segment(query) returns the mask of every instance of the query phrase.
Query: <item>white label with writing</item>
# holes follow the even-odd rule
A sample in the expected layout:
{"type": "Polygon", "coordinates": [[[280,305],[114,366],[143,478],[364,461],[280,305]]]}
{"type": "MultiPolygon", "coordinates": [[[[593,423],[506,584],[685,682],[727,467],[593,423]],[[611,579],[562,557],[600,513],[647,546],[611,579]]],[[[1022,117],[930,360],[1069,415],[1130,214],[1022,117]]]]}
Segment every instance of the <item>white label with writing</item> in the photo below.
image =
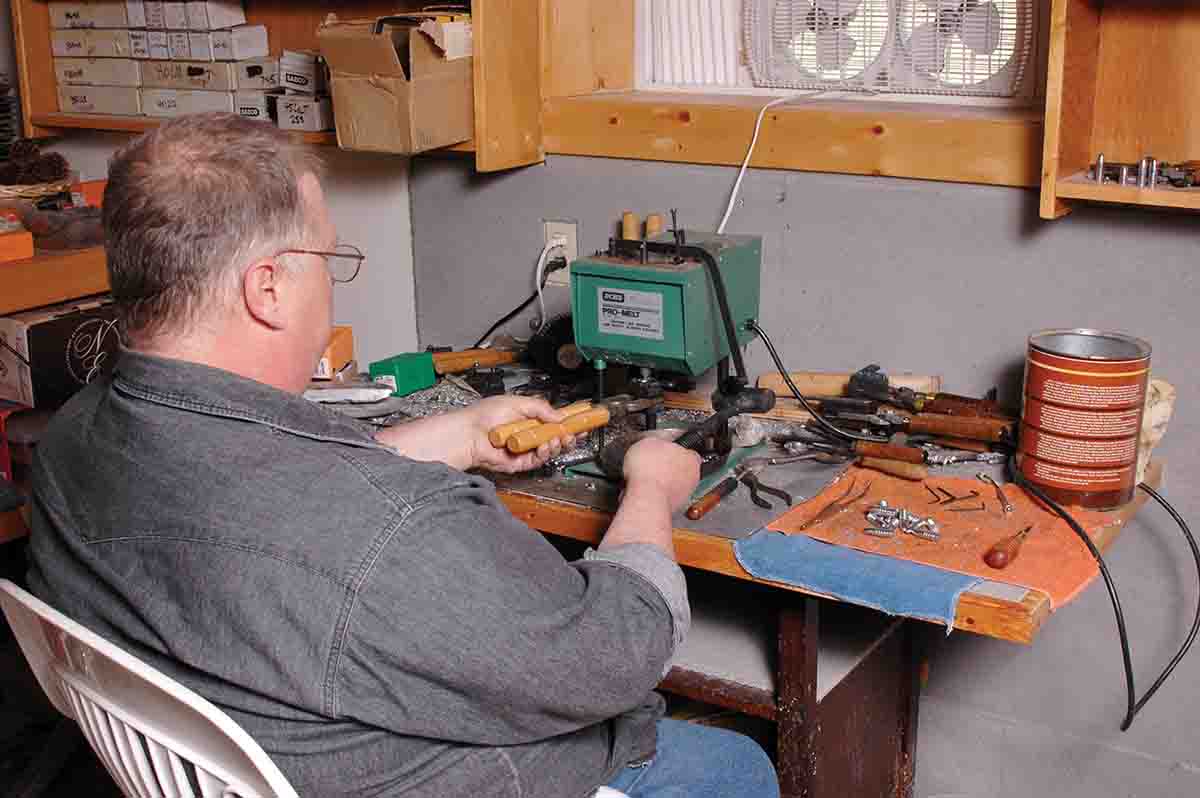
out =
{"type": "Polygon", "coordinates": [[[622,288],[597,286],[599,329],[601,333],[624,335],[663,341],[663,299],[661,293],[634,291],[622,288]]]}

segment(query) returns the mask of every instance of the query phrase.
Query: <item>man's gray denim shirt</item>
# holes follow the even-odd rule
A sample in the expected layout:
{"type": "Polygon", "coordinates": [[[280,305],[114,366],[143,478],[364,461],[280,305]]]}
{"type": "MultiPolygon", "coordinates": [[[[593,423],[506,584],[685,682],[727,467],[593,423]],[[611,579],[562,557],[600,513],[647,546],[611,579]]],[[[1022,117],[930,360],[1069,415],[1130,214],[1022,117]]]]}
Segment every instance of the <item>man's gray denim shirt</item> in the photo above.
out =
{"type": "Polygon", "coordinates": [[[441,464],[414,462],[378,444],[361,424],[291,395],[218,369],[126,351],[111,375],[88,387],[59,411],[36,452],[30,582],[34,592],[70,616],[218,704],[265,748],[302,796],[438,796],[582,798],[624,766],[650,757],[663,701],[653,690],[689,622],[683,576],[671,559],[652,546],[616,547],[571,563],[503,507],[488,480],[441,464]]]}

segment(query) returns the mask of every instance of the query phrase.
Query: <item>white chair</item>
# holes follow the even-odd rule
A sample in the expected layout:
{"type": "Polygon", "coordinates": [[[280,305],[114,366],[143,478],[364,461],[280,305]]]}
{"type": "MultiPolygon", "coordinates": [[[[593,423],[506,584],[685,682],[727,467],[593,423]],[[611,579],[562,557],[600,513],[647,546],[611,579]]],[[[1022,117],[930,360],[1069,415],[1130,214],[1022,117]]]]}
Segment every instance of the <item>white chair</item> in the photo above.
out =
{"type": "MultiPolygon", "coordinates": [[[[297,793],[259,745],[227,715],[205,699],[63,615],[12,582],[0,579],[0,606],[41,687],[58,710],[75,721],[124,794],[130,798],[298,798],[297,793]]],[[[626,798],[622,793],[600,786],[594,798],[626,798]]]]}

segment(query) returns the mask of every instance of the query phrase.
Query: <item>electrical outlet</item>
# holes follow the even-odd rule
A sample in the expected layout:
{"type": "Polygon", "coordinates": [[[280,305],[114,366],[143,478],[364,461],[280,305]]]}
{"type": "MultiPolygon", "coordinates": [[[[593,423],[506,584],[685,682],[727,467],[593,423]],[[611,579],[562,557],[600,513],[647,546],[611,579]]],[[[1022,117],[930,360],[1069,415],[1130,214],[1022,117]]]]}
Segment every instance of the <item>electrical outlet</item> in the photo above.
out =
{"type": "MultiPolygon", "coordinates": [[[[543,219],[544,233],[544,242],[549,243],[555,236],[560,236],[566,239],[566,245],[552,253],[551,257],[563,256],[569,264],[578,258],[578,221],[559,219],[555,220],[543,219]]],[[[548,274],[547,285],[569,286],[569,269],[562,269],[548,274]]]]}

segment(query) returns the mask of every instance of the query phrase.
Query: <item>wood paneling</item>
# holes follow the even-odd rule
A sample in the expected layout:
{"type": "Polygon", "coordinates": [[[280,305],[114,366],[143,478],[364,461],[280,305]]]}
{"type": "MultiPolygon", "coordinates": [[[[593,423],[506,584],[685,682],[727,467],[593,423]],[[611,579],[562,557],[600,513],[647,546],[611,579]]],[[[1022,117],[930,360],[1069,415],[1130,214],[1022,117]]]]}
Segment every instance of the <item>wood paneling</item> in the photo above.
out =
{"type": "Polygon", "coordinates": [[[473,7],[473,17],[476,167],[481,171],[496,171],[543,161],[545,156],[541,114],[541,20],[538,0],[488,0],[473,7]]]}
{"type": "Polygon", "coordinates": [[[1096,61],[1099,44],[1099,10],[1093,0],[1053,0],[1050,22],[1050,42],[1047,70],[1047,86],[1041,203],[1042,218],[1058,218],[1070,210],[1057,199],[1056,183],[1060,176],[1074,172],[1086,166],[1090,158],[1092,120],[1095,101],[1096,83],[1096,61]]]}
{"type": "Polygon", "coordinates": [[[561,97],[588,94],[598,91],[632,89],[634,85],[634,0],[544,0],[542,49],[543,97],[561,97]]]}
{"type": "MultiPolygon", "coordinates": [[[[767,112],[751,166],[757,167],[906,177],[1019,186],[1037,186],[1040,174],[1042,130],[1040,109],[958,108],[946,105],[816,100],[775,107],[767,112]]],[[[744,158],[757,114],[766,100],[762,97],[648,92],[617,92],[546,100],[546,150],[556,153],[704,164],[739,165],[744,158]]]]}

